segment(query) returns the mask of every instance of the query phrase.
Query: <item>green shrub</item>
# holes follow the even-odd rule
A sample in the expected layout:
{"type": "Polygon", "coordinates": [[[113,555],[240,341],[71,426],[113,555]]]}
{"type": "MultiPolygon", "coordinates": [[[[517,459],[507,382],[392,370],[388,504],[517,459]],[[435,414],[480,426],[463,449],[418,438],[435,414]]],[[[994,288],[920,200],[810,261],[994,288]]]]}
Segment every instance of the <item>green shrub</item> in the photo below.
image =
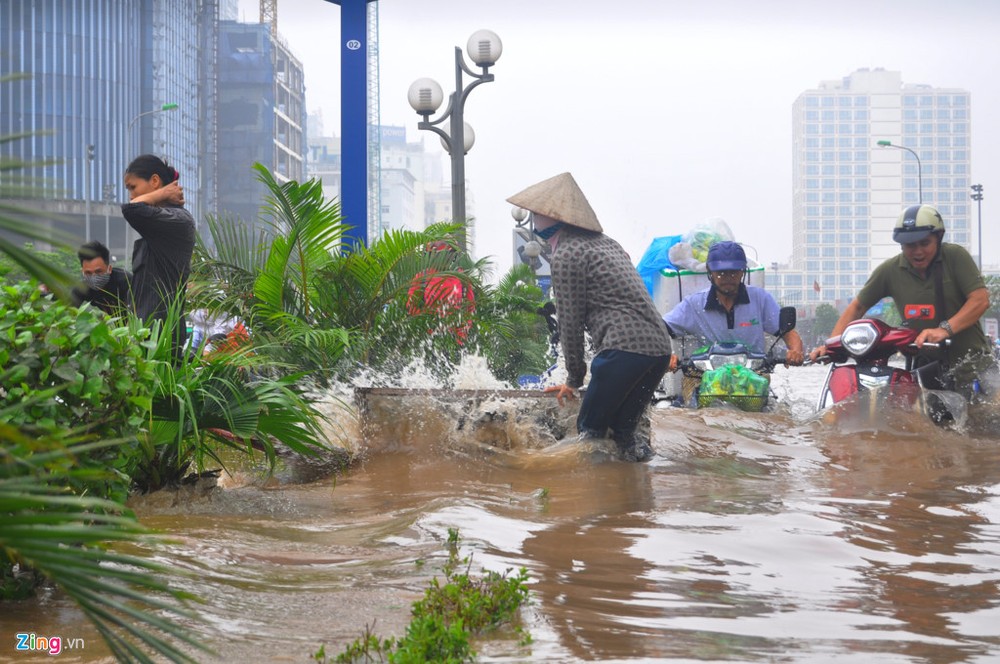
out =
{"type": "MultiPolygon", "coordinates": [[[[82,440],[134,440],[150,408],[153,383],[152,367],[136,337],[147,332],[136,325],[121,326],[88,305],[78,309],[46,295],[32,282],[23,282],[15,285],[0,287],[0,421],[36,435],[63,435],[68,432],[82,440]]],[[[118,473],[90,484],[73,484],[78,492],[88,491],[123,500],[129,488],[128,465],[134,447],[127,444],[114,448],[101,448],[77,460],[81,466],[113,469],[118,473]]]]}
{"type": "Polygon", "coordinates": [[[44,432],[74,431],[101,439],[120,439],[134,435],[150,405],[152,376],[143,351],[129,328],[112,325],[100,311],[88,306],[78,309],[48,297],[30,282],[0,288],[0,386],[0,411],[19,404],[24,406],[7,413],[4,420],[11,424],[44,432]]]}
{"type": "MultiPolygon", "coordinates": [[[[338,655],[333,661],[346,664],[357,662],[390,662],[394,664],[415,664],[425,662],[439,662],[453,664],[474,661],[475,655],[469,639],[512,625],[520,608],[529,598],[527,570],[523,566],[515,576],[508,576],[510,569],[503,574],[490,571],[478,578],[469,575],[470,558],[458,558],[458,530],[449,529],[449,557],[444,566],[444,585],[434,578],[425,592],[424,598],[414,603],[411,611],[413,618],[402,638],[381,638],[366,627],[365,633],[338,655]],[[465,566],[465,572],[456,571],[460,564],[465,566]]],[[[314,659],[322,664],[330,661],[322,646],[314,655],[314,659]]],[[[530,637],[515,626],[515,632],[521,633],[522,643],[530,642],[530,637]]]]}

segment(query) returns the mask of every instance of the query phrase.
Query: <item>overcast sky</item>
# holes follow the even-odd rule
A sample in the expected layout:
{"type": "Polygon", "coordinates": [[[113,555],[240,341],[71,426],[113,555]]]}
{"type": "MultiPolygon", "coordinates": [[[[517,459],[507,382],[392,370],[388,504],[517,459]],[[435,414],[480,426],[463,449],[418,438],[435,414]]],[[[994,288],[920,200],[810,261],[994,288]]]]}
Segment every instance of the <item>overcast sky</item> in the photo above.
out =
{"type": "MultiPolygon", "coordinates": [[[[466,174],[478,224],[478,256],[495,255],[501,273],[509,267],[512,220],[506,197],[531,184],[564,171],[571,171],[609,233],[638,261],[653,237],[682,233],[706,217],[724,217],[739,241],[755,248],[761,263],[785,262],[791,253],[791,105],[801,92],[865,67],[901,71],[904,83],[969,89],[972,101],[972,181],[984,184],[983,237],[985,265],[1000,263],[1000,230],[987,221],[1000,202],[1000,4],[992,0],[843,0],[835,3],[810,0],[615,0],[383,0],[379,2],[381,123],[406,126],[408,141],[423,139],[431,152],[441,150],[437,136],[415,129],[419,118],[406,101],[407,88],[416,78],[432,77],[443,86],[446,98],[454,84],[453,50],[478,29],[493,29],[503,40],[503,54],[492,70],[497,79],[471,92],[464,117],[476,132],[476,144],[466,157],[466,174]]],[[[326,132],[340,134],[340,7],[323,0],[278,0],[279,31],[305,66],[308,111],[322,110],[326,132]]],[[[241,20],[258,20],[258,0],[240,0],[241,20]]]]}

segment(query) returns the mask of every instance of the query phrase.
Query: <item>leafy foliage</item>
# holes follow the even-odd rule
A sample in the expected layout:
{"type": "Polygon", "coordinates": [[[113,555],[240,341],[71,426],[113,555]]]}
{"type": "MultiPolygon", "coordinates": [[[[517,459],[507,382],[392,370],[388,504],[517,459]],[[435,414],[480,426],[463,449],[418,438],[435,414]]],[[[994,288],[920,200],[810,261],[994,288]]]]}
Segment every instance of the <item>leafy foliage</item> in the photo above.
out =
{"type": "Polygon", "coordinates": [[[87,305],[78,310],[45,294],[28,281],[0,288],[0,383],[6,387],[0,391],[0,408],[29,403],[9,416],[8,423],[51,433],[63,430],[74,430],[105,439],[119,439],[135,433],[149,407],[152,373],[141,347],[135,343],[128,328],[115,325],[98,310],[87,305]],[[52,395],[58,390],[59,399],[35,399],[39,394],[52,395]]]}
{"type": "Polygon", "coordinates": [[[361,366],[390,375],[417,358],[447,374],[464,351],[484,351],[509,381],[526,372],[538,373],[545,365],[546,346],[543,326],[532,312],[541,304],[541,293],[526,267],[504,281],[494,290],[483,284],[488,266],[456,251],[426,251],[429,244],[452,243],[460,225],[439,223],[422,231],[390,230],[369,245],[343,253],[344,228],[338,204],[325,202],[318,181],[279,183],[257,164],[258,177],[268,186],[269,196],[265,211],[271,228],[255,236],[233,219],[210,219],[208,225],[214,242],[198,247],[192,275],[196,306],[244,321],[252,331],[254,352],[267,357],[270,363],[307,373],[321,385],[346,378],[361,366]],[[424,295],[428,276],[458,279],[474,298],[476,311],[443,308],[422,312],[410,304],[424,295]],[[456,336],[455,329],[469,329],[468,338],[456,336]]]}
{"type": "MultiPolygon", "coordinates": [[[[82,443],[53,436],[30,436],[8,424],[0,424],[0,514],[4,514],[0,535],[0,577],[12,582],[30,575],[30,585],[40,575],[48,578],[73,599],[90,619],[118,659],[123,661],[154,662],[151,652],[174,662],[196,662],[176,645],[176,640],[185,643],[193,650],[206,650],[175,619],[197,620],[196,616],[184,607],[190,596],[170,589],[164,580],[172,572],[149,560],[113,551],[108,544],[153,543],[152,535],[138,524],[134,515],[114,501],[72,494],[71,486],[94,483],[110,473],[77,465],[79,460],[115,446],[113,442],[82,443]]],[[[0,411],[0,420],[9,419],[10,410],[0,411]]],[[[21,586],[20,596],[30,589],[21,586]]]]}
{"type": "MultiPolygon", "coordinates": [[[[25,282],[17,285],[0,287],[0,386],[0,408],[4,413],[0,421],[36,435],[59,435],[65,431],[92,440],[132,440],[142,426],[151,405],[154,371],[141,346],[134,343],[136,334],[145,334],[146,330],[123,327],[88,305],[79,310],[43,293],[33,283],[25,282]]],[[[112,468],[126,472],[128,446],[117,448],[99,448],[78,460],[85,467],[112,468]]],[[[124,499],[129,487],[128,477],[120,473],[107,477],[109,481],[75,487],[80,491],[96,491],[102,496],[124,499]]]]}
{"type": "Polygon", "coordinates": [[[996,318],[1000,318],[1000,276],[992,275],[984,277],[986,287],[988,291],[990,304],[990,308],[987,312],[986,316],[996,318]]]}
{"type": "Polygon", "coordinates": [[[324,271],[324,282],[329,285],[322,293],[322,308],[340,325],[352,331],[351,360],[377,370],[391,372],[417,357],[452,363],[462,348],[454,329],[464,326],[467,311],[447,308],[425,309],[413,304],[423,301],[430,275],[437,279],[457,279],[464,289],[469,289],[478,304],[482,290],[481,278],[482,264],[473,263],[465,256],[452,251],[427,251],[426,246],[441,242],[450,242],[458,227],[451,224],[436,224],[422,231],[392,230],[385,233],[368,247],[357,247],[355,251],[328,265],[324,271]]]}
{"type": "Polygon", "coordinates": [[[543,294],[530,267],[521,263],[515,266],[492,288],[486,287],[478,310],[479,318],[479,347],[485,356],[492,373],[499,379],[515,384],[519,376],[526,374],[540,374],[552,363],[547,326],[539,312],[543,299],[543,294]]]}

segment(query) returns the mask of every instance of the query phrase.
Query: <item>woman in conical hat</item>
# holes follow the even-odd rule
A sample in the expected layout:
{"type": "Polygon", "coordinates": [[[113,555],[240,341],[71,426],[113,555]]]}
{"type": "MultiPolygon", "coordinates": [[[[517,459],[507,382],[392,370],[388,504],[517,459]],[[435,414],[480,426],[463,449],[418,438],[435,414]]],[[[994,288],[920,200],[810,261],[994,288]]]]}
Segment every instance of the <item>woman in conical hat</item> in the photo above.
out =
{"type": "Polygon", "coordinates": [[[606,235],[595,213],[571,174],[567,172],[537,183],[506,200],[531,212],[535,234],[550,244],[552,284],[559,320],[562,351],[566,359],[567,378],[564,384],[547,388],[562,404],[564,397],[573,397],[586,378],[585,333],[589,333],[595,355],[590,366],[591,375],[576,424],[581,438],[613,438],[625,460],[646,461],[653,456],[652,448],[635,432],[669,363],[672,350],[668,332],[642,280],[622,246],[606,235]]]}

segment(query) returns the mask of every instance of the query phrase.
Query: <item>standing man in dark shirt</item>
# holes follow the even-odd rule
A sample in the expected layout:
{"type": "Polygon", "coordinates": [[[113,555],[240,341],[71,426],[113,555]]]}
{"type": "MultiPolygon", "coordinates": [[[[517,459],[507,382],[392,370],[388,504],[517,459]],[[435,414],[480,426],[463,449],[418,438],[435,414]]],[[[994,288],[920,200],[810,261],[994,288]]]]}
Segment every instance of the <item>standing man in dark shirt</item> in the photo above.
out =
{"type": "MultiPolygon", "coordinates": [[[[178,297],[182,298],[190,272],[190,264],[195,242],[195,227],[192,215],[183,207],[184,201],[183,191],[177,181],[180,174],[158,157],[146,154],[138,157],[131,162],[125,173],[124,183],[131,202],[122,206],[122,213],[129,225],[139,233],[140,237],[134,244],[132,264],[135,313],[144,320],[165,320],[169,306],[178,297]]],[[[186,339],[186,324],[182,313],[174,335],[178,351],[186,339]]]]}
{"type": "Polygon", "coordinates": [[[91,241],[79,246],[78,253],[85,287],[74,289],[74,295],[78,305],[88,301],[108,315],[116,315],[133,309],[131,286],[131,274],[125,270],[111,266],[110,250],[100,241],[91,241]]]}

